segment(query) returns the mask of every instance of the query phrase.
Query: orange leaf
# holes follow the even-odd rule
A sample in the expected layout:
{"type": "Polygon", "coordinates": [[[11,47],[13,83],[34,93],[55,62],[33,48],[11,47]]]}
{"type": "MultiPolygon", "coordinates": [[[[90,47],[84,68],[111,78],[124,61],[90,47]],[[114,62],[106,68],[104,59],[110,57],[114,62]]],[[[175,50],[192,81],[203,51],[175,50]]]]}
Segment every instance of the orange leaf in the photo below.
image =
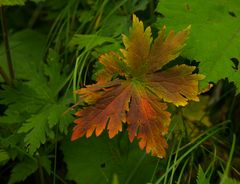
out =
{"type": "Polygon", "coordinates": [[[137,85],[134,89],[131,100],[130,108],[127,117],[129,137],[130,141],[133,141],[134,137],[137,136],[137,138],[141,139],[139,143],[140,148],[143,149],[145,146],[147,154],[151,151],[153,155],[161,157],[164,156],[165,158],[165,150],[167,147],[166,139],[165,141],[164,136],[168,130],[168,126],[170,122],[170,113],[166,111],[167,106],[165,103],[161,103],[157,98],[147,92],[144,88],[139,85],[137,85]]]}
{"type": "Polygon", "coordinates": [[[118,74],[121,76],[124,76],[124,72],[122,70],[120,65],[119,67],[119,62],[121,58],[116,52],[109,52],[111,53],[104,54],[100,56],[99,61],[104,67],[104,69],[98,73],[97,78],[98,83],[102,83],[107,82],[111,80],[113,75],[117,73],[118,74]]]}
{"type": "Polygon", "coordinates": [[[188,100],[191,100],[198,101],[198,80],[202,80],[205,76],[198,74],[193,74],[191,73],[195,70],[195,66],[189,66],[182,64],[184,65],[178,65],[165,71],[157,72],[146,76],[146,79],[151,91],[155,93],[158,97],[164,100],[164,101],[173,103],[177,106],[182,105],[180,106],[185,106],[188,102],[188,100]]]}
{"type": "Polygon", "coordinates": [[[75,121],[76,125],[73,130],[72,141],[84,135],[89,138],[94,131],[98,137],[107,126],[110,139],[122,130],[122,124],[127,122],[128,128],[129,138],[131,142],[136,136],[139,140],[139,145],[141,149],[145,148],[147,153],[151,152],[154,156],[163,157],[166,155],[165,150],[167,147],[167,143],[163,136],[168,132],[168,128],[170,121],[170,113],[166,111],[167,105],[163,101],[183,106],[187,104],[189,100],[198,101],[198,81],[203,79],[203,75],[197,74],[193,74],[195,66],[180,65],[164,70],[160,70],[167,63],[179,56],[180,52],[184,45],[189,33],[189,27],[181,32],[176,34],[172,31],[166,36],[166,28],[163,27],[154,43],[152,45],[151,30],[149,27],[145,30],[142,22],[134,15],[133,18],[133,25],[130,31],[129,37],[123,35],[123,41],[126,48],[121,50],[123,57],[117,53],[113,52],[103,55],[99,58],[99,62],[104,66],[104,70],[97,75],[97,84],[88,86],[77,91],[80,96],[89,106],[79,110],[75,115],[79,118],[75,121]],[[125,77],[126,80],[112,79],[115,74],[119,76],[125,77]]]}
{"type": "Polygon", "coordinates": [[[158,34],[158,37],[156,38],[151,50],[151,52],[149,58],[149,71],[152,72],[159,70],[166,64],[172,60],[178,57],[182,48],[186,45],[184,44],[187,39],[190,32],[190,26],[189,26],[184,30],[180,32],[178,32],[175,36],[173,30],[171,31],[170,32],[168,36],[166,36],[166,28],[164,25],[162,29],[158,34]]]}
{"type": "MultiPolygon", "coordinates": [[[[87,109],[82,109],[75,114],[79,117],[75,122],[78,125],[74,129],[72,136],[72,141],[86,134],[86,137],[90,137],[95,129],[96,131],[96,136],[100,135],[105,128],[107,123],[108,123],[107,129],[109,130],[109,137],[111,138],[116,135],[118,131],[122,131],[122,122],[126,122],[126,112],[128,109],[128,104],[130,100],[131,89],[129,83],[125,82],[120,83],[118,79],[119,85],[112,87],[112,89],[103,94],[101,98],[96,101],[96,105],[85,108],[87,109]]],[[[98,88],[98,86],[96,83],[95,87],[98,88]]]]}
{"type": "Polygon", "coordinates": [[[125,46],[125,49],[121,49],[121,51],[124,56],[124,60],[126,63],[131,69],[133,74],[135,73],[138,74],[142,72],[141,66],[144,70],[144,68],[147,62],[147,60],[149,56],[150,48],[152,40],[151,35],[151,29],[149,26],[144,32],[144,29],[143,22],[139,21],[139,20],[134,14],[133,16],[133,25],[129,32],[130,32],[130,36],[128,37],[124,35],[123,36],[123,42],[125,46]]]}

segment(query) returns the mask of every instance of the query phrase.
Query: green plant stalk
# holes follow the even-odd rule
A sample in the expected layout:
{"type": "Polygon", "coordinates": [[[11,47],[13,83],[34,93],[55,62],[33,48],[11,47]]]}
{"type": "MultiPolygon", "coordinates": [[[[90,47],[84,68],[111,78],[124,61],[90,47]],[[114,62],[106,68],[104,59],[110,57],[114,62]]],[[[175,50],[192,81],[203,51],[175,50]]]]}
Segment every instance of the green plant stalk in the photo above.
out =
{"type": "Polygon", "coordinates": [[[40,157],[38,154],[37,161],[38,165],[38,169],[39,173],[40,181],[41,184],[45,184],[44,176],[42,167],[40,161],[40,157]]]}
{"type": "Polygon", "coordinates": [[[180,184],[182,176],[183,176],[183,173],[187,164],[189,160],[190,159],[185,159],[187,160],[183,163],[185,164],[183,165],[179,175],[178,180],[176,184],[180,184]]]}
{"type": "Polygon", "coordinates": [[[174,142],[172,146],[170,156],[169,155],[167,166],[165,174],[166,173],[164,180],[164,183],[162,184],[167,184],[168,180],[167,182],[169,171],[170,171],[172,170],[168,168],[170,168],[173,155],[174,154],[175,142],[174,142]]]}
{"type": "MultiPolygon", "coordinates": [[[[194,146],[192,147],[181,156],[177,161],[177,162],[172,165],[169,169],[169,171],[173,169],[174,168],[176,164],[178,164],[194,150],[204,142],[211,137],[217,133],[225,127],[220,127],[227,123],[230,121],[226,121],[222,123],[208,130],[203,134],[198,137],[195,141],[198,141],[198,139],[200,139],[199,141],[200,142],[196,142],[194,146]],[[200,138],[202,138],[201,140],[200,138]]],[[[157,184],[161,183],[161,181],[165,178],[167,173],[164,174],[157,180],[155,184],[157,184]]],[[[182,150],[180,147],[179,151],[182,150]]],[[[185,147],[184,145],[182,148],[185,147]]]]}
{"type": "Polygon", "coordinates": [[[59,124],[58,124],[55,131],[56,136],[54,146],[54,163],[53,174],[54,172],[53,177],[53,184],[56,184],[56,177],[57,163],[57,153],[58,145],[57,138],[59,131],[58,133],[59,128],[59,124]]]}
{"type": "Polygon", "coordinates": [[[177,166],[173,167],[170,179],[170,182],[168,183],[173,183],[173,179],[176,168],[177,170],[178,164],[176,164],[177,160],[180,147],[181,146],[182,136],[181,136],[179,141],[178,144],[176,152],[175,151],[174,165],[175,165],[177,166]]]}
{"type": "Polygon", "coordinates": [[[4,11],[4,6],[2,6],[0,7],[1,17],[1,21],[3,36],[4,45],[5,49],[6,55],[8,66],[10,76],[11,80],[10,79],[11,83],[12,83],[15,78],[15,76],[12,62],[10,50],[8,36],[8,32],[6,20],[4,13],[5,9],[4,11]]]}
{"type": "Polygon", "coordinates": [[[0,69],[0,74],[6,83],[9,85],[11,84],[11,82],[9,78],[1,66],[0,69]]]}
{"type": "Polygon", "coordinates": [[[229,173],[232,160],[234,151],[235,150],[236,140],[236,136],[237,135],[233,134],[233,140],[230,153],[229,156],[229,157],[225,170],[221,180],[220,184],[224,184],[226,179],[227,179],[229,173]]]}

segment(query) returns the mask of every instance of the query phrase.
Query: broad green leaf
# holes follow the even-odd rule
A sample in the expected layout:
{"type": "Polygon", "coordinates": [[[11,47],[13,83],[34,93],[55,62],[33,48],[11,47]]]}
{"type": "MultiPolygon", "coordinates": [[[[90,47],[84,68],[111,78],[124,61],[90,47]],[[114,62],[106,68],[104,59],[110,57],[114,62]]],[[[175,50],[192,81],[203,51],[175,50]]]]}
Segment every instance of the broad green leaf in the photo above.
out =
{"type": "Polygon", "coordinates": [[[156,10],[164,16],[159,18],[156,25],[159,29],[163,24],[172,29],[180,30],[191,24],[192,28],[191,35],[187,44],[187,45],[182,54],[183,56],[200,62],[199,68],[200,72],[206,76],[204,80],[200,82],[201,88],[206,87],[208,82],[216,82],[220,79],[227,77],[229,80],[234,82],[240,91],[240,70],[233,69],[234,63],[230,60],[233,58],[240,60],[240,19],[239,17],[240,13],[240,1],[236,0],[217,0],[213,1],[195,0],[188,1],[184,0],[160,0],[156,10]]]}
{"type": "Polygon", "coordinates": [[[23,161],[16,164],[11,172],[10,180],[9,180],[8,184],[12,184],[23,181],[29,176],[34,173],[37,169],[37,164],[35,160],[25,159],[27,160],[23,160],[23,161]]]}
{"type": "MultiPolygon", "coordinates": [[[[10,36],[9,40],[13,65],[17,80],[18,79],[30,80],[38,77],[37,74],[43,63],[42,64],[42,59],[46,38],[45,36],[35,31],[28,29],[17,32],[10,36]]],[[[3,44],[0,47],[0,57],[1,65],[6,72],[8,72],[6,58],[4,49],[3,44]]],[[[1,82],[3,78],[0,78],[1,82]]]]}
{"type": "Polygon", "coordinates": [[[0,0],[0,6],[11,6],[20,5],[24,5],[26,0],[0,0]]]}
{"type": "Polygon", "coordinates": [[[88,139],[84,138],[77,141],[73,142],[68,141],[64,143],[62,148],[64,155],[64,160],[67,165],[67,179],[73,180],[78,184],[83,184],[87,183],[96,184],[100,184],[111,183],[117,175],[120,183],[125,183],[127,182],[133,184],[146,183],[151,180],[154,169],[156,165],[157,159],[149,156],[146,156],[144,152],[140,151],[136,143],[129,145],[129,141],[127,139],[127,134],[124,138],[123,134],[119,137],[110,140],[105,134],[97,138],[93,136],[88,139]],[[119,139],[125,143],[123,144],[118,142],[119,139]],[[115,145],[121,145],[120,148],[115,145]]]}

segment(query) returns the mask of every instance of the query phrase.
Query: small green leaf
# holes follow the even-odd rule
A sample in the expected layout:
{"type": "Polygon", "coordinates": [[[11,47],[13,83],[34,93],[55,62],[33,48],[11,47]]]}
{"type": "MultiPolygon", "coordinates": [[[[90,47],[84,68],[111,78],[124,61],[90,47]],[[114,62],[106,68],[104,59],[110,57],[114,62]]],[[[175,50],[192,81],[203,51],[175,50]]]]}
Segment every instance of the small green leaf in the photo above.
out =
{"type": "Polygon", "coordinates": [[[206,175],[202,169],[200,165],[199,166],[197,177],[197,184],[210,184],[209,178],[206,177],[206,175]]]}
{"type": "Polygon", "coordinates": [[[10,158],[8,154],[5,150],[1,149],[0,150],[0,166],[1,164],[2,163],[8,161],[10,158]]]}
{"type": "Polygon", "coordinates": [[[78,45],[80,49],[85,48],[86,50],[90,50],[98,46],[100,46],[106,43],[113,43],[116,41],[113,38],[109,37],[102,36],[95,34],[83,35],[85,34],[75,34],[69,44],[70,47],[72,47],[76,45],[78,45]]]}
{"type": "Polygon", "coordinates": [[[11,173],[10,179],[8,183],[8,184],[12,184],[23,181],[29,176],[34,173],[37,169],[37,164],[35,160],[33,160],[27,159],[29,160],[25,160],[15,165],[11,173]]]}
{"type": "Polygon", "coordinates": [[[224,182],[223,180],[223,176],[225,176],[221,173],[219,173],[220,177],[222,181],[221,180],[221,184],[240,184],[240,181],[237,180],[233,178],[231,178],[227,176],[224,177],[224,182]]]}

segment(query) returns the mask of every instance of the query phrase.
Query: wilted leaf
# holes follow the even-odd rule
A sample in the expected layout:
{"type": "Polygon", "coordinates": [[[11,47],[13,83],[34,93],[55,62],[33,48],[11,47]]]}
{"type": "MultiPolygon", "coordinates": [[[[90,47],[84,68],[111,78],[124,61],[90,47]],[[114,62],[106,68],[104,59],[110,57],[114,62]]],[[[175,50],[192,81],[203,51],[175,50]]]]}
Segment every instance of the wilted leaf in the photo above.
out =
{"type": "Polygon", "coordinates": [[[158,37],[152,45],[151,30],[149,26],[145,31],[142,23],[134,14],[133,19],[133,24],[128,37],[124,35],[123,40],[126,49],[121,49],[122,56],[117,53],[111,52],[100,57],[100,63],[104,66],[104,70],[97,76],[97,84],[91,85],[77,91],[80,95],[83,101],[89,105],[89,106],[79,110],[76,114],[79,118],[75,121],[76,125],[72,135],[72,141],[86,134],[86,137],[90,137],[95,130],[97,137],[107,127],[110,139],[122,130],[122,123],[127,123],[130,142],[133,141],[134,137],[140,138],[139,145],[141,149],[146,148],[147,153],[152,152],[153,155],[160,157],[165,156],[165,151],[167,144],[164,135],[168,132],[168,128],[170,121],[170,113],[166,111],[168,105],[164,102],[171,102],[178,106],[187,104],[189,100],[198,101],[198,80],[203,79],[203,76],[198,74],[192,74],[196,67],[184,65],[177,66],[161,71],[163,66],[178,56],[183,47],[189,33],[189,27],[175,35],[172,30],[167,37],[164,28],[160,31],[158,37]]]}

